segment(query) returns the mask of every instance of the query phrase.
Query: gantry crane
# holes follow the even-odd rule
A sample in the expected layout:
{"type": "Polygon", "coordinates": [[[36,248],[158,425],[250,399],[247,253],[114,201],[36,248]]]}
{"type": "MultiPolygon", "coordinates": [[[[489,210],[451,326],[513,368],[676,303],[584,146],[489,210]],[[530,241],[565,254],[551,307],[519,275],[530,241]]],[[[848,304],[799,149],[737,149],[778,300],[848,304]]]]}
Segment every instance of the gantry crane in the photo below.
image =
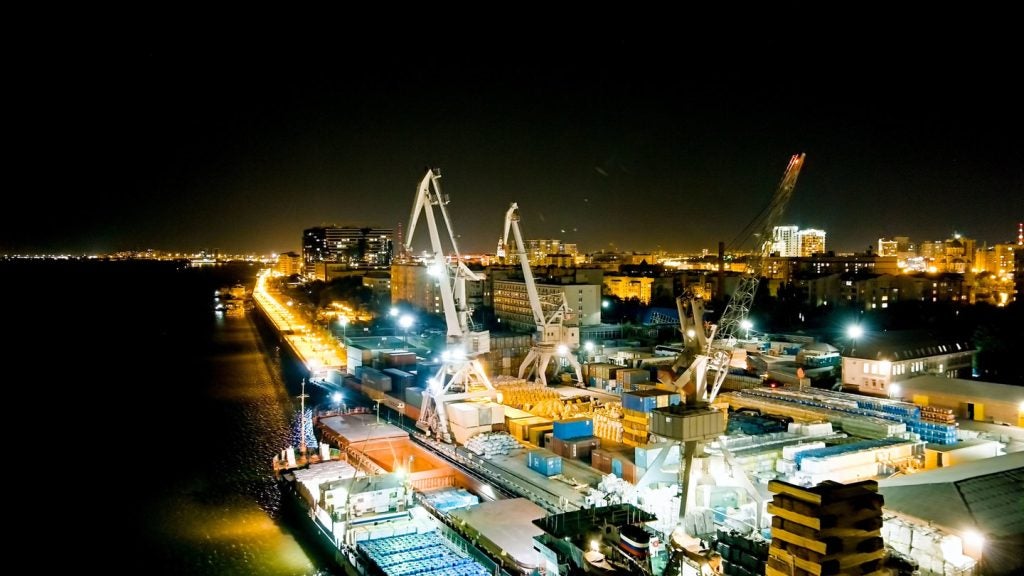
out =
{"type": "Polygon", "coordinates": [[[441,177],[439,169],[429,169],[418,186],[408,226],[405,250],[410,253],[416,226],[421,212],[425,215],[432,251],[428,272],[437,278],[447,327],[446,349],[442,354],[442,365],[424,391],[420,414],[417,427],[447,442],[452,442],[445,405],[452,401],[484,397],[497,398],[497,393],[476,357],[489,351],[489,331],[473,331],[470,317],[472,311],[467,304],[465,283],[467,279],[477,281],[484,279],[467,267],[461,258],[447,209],[448,197],[442,194],[439,181],[441,177]],[[434,212],[434,206],[438,207],[443,218],[451,248],[450,258],[444,253],[434,212]]]}
{"type": "Polygon", "coordinates": [[[513,232],[515,243],[513,247],[520,262],[530,304],[536,327],[532,347],[519,369],[519,377],[523,379],[527,369],[536,374],[536,379],[546,386],[546,370],[552,356],[557,354],[567,359],[574,369],[578,383],[583,381],[580,365],[575,355],[579,345],[579,328],[575,322],[563,292],[543,301],[539,295],[528,259],[519,224],[520,218],[517,203],[513,202],[506,213],[503,240],[503,245],[508,247],[509,231],[513,232]],[[545,314],[544,304],[548,305],[549,313],[545,314]]]}
{"type": "Polygon", "coordinates": [[[759,236],[758,243],[748,259],[746,269],[719,321],[719,336],[722,342],[733,347],[747,319],[756,293],[760,278],[764,271],[764,264],[771,251],[774,228],[778,224],[795,187],[796,181],[805,159],[805,153],[799,153],[792,156],[781,181],[769,206],[744,229],[733,244],[738,248],[751,236],[759,236]]]}

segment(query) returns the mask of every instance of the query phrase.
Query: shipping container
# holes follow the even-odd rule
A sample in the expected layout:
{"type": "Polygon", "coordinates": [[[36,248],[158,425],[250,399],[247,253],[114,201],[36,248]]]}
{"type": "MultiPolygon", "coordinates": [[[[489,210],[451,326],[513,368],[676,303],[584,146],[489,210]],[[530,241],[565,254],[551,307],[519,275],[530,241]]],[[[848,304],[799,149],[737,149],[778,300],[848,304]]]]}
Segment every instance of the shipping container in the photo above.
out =
{"type": "Polygon", "coordinates": [[[416,375],[401,369],[393,368],[386,368],[381,372],[391,378],[391,391],[397,393],[403,392],[406,388],[415,386],[416,380],[416,375]]]}
{"type": "Polygon", "coordinates": [[[594,429],[592,418],[574,418],[557,421],[555,421],[553,430],[555,438],[563,440],[593,436],[594,429]]]}
{"type": "Polygon", "coordinates": [[[589,460],[592,450],[600,447],[600,441],[597,437],[581,438],[577,438],[566,440],[553,437],[550,449],[555,453],[565,458],[583,460],[589,460]]]}
{"type": "Polygon", "coordinates": [[[545,424],[541,425],[530,425],[527,432],[528,436],[528,442],[537,446],[547,448],[550,447],[544,444],[544,437],[547,435],[552,433],[553,428],[551,424],[545,424]]]}
{"type": "Polygon", "coordinates": [[[680,440],[709,440],[724,434],[726,427],[725,412],[704,408],[688,408],[682,405],[676,405],[668,408],[658,408],[651,413],[650,428],[651,433],[660,436],[680,440]]]}
{"type": "Polygon", "coordinates": [[[506,424],[511,435],[518,440],[529,441],[529,431],[531,426],[540,426],[549,425],[553,422],[549,419],[537,416],[530,416],[530,417],[512,420],[506,420],[506,424]]]}
{"type": "Polygon", "coordinates": [[[651,389],[652,390],[624,391],[621,396],[623,408],[629,410],[636,412],[648,413],[657,408],[666,407],[680,403],[681,398],[679,393],[665,390],[651,389]]]}
{"type": "Polygon", "coordinates": [[[527,463],[529,468],[545,476],[553,476],[561,473],[562,469],[562,458],[548,450],[540,449],[529,451],[527,455],[527,463]]]}
{"type": "Polygon", "coordinates": [[[361,372],[362,385],[381,392],[390,392],[392,388],[391,378],[379,370],[364,366],[361,372]]]}
{"type": "Polygon", "coordinates": [[[601,449],[595,449],[591,451],[591,466],[597,470],[606,474],[611,473],[611,454],[607,450],[601,449]]]}
{"type": "Polygon", "coordinates": [[[490,410],[486,411],[488,422],[482,422],[480,417],[481,413],[480,404],[471,402],[454,402],[446,404],[445,409],[447,412],[449,421],[460,426],[467,427],[474,427],[490,424],[489,420],[490,410]]]}
{"type": "Polygon", "coordinates": [[[416,407],[420,408],[422,404],[422,396],[423,392],[422,389],[415,387],[410,387],[405,389],[404,396],[405,403],[416,407]]]}

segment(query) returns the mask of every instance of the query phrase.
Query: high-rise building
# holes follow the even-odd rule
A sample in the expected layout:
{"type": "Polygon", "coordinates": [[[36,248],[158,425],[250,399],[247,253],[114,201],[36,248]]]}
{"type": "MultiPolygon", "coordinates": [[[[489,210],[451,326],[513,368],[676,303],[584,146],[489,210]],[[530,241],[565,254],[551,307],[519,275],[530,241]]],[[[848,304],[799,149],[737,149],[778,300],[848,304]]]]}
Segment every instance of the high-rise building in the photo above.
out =
{"type": "Polygon", "coordinates": [[[283,275],[288,276],[295,274],[300,274],[303,272],[302,265],[302,260],[300,255],[293,252],[289,252],[279,255],[275,267],[276,271],[283,275]]]}
{"type": "Polygon", "coordinates": [[[529,261],[531,265],[540,265],[544,259],[549,254],[557,254],[562,252],[563,246],[561,240],[555,239],[530,239],[525,241],[525,246],[529,261]]]}
{"type": "Polygon", "coordinates": [[[897,256],[899,251],[899,242],[895,239],[879,238],[878,242],[877,253],[880,256],[897,256]]]}
{"type": "Polygon", "coordinates": [[[772,252],[777,253],[781,257],[793,257],[800,256],[800,245],[797,226],[776,226],[773,230],[773,239],[772,252]]]}
{"type": "Polygon", "coordinates": [[[316,262],[332,262],[344,264],[353,268],[364,267],[385,267],[392,263],[394,229],[386,228],[338,226],[306,228],[303,233],[303,258],[307,275],[313,275],[316,262]]]}
{"type": "Polygon", "coordinates": [[[824,230],[810,229],[802,229],[797,234],[799,241],[799,252],[798,256],[807,257],[815,255],[813,254],[825,253],[826,249],[826,233],[824,230]]]}
{"type": "MultiPolygon", "coordinates": [[[[581,326],[600,325],[600,316],[601,286],[596,284],[583,284],[575,283],[554,284],[534,283],[542,302],[558,302],[563,294],[572,316],[568,320],[581,326]]],[[[525,281],[505,279],[493,281],[492,300],[495,314],[500,321],[510,329],[528,331],[536,328],[525,281]]],[[[550,308],[544,307],[545,314],[550,314],[550,308]]]]}

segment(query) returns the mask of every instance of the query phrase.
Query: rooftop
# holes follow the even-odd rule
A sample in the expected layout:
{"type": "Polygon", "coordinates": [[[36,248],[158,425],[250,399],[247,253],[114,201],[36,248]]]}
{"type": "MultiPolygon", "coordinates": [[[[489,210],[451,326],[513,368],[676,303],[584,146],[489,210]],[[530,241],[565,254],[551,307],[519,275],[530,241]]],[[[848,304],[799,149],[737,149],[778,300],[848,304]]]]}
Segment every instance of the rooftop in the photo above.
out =
{"type": "Polygon", "coordinates": [[[937,524],[955,532],[974,527],[985,535],[1003,537],[1024,534],[1024,453],[1018,452],[924,472],[879,481],[879,490],[885,498],[885,508],[937,524]]]}

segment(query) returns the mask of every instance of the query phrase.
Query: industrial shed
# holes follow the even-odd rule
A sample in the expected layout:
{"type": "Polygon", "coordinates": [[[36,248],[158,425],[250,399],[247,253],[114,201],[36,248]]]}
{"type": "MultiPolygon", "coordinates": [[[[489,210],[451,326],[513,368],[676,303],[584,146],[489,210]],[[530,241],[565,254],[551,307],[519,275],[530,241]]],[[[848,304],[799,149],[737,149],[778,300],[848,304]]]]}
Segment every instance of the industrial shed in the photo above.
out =
{"type": "Polygon", "coordinates": [[[959,419],[986,421],[1017,426],[1024,426],[1024,387],[972,380],[925,375],[908,379],[897,384],[901,387],[898,395],[917,404],[952,409],[959,419]]]}
{"type": "Polygon", "coordinates": [[[1021,574],[1024,570],[1024,453],[1013,453],[992,458],[880,481],[878,490],[884,497],[884,509],[919,524],[928,525],[963,539],[965,553],[980,560],[985,574],[1021,574]]]}

